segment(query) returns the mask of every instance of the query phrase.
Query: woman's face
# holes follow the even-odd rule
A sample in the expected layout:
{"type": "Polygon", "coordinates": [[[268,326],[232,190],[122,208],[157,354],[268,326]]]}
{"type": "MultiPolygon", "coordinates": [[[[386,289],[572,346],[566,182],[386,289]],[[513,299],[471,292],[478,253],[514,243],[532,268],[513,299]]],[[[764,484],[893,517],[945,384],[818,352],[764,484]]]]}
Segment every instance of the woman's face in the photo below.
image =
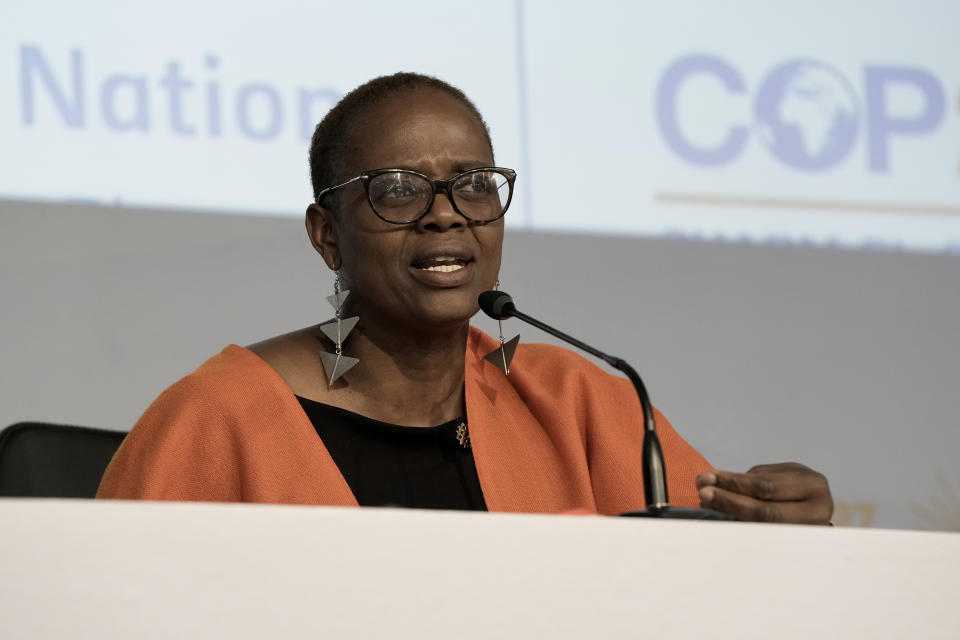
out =
{"type": "MultiPolygon", "coordinates": [[[[320,212],[326,225],[311,224],[311,236],[330,266],[339,264],[345,287],[350,288],[350,314],[360,316],[362,324],[380,323],[417,332],[427,332],[460,327],[477,311],[477,295],[494,286],[500,266],[504,223],[502,218],[486,225],[472,225],[455,211],[446,195],[438,194],[430,210],[417,222],[398,226],[379,219],[370,208],[361,184],[354,183],[340,190],[340,210],[335,214],[320,212]]],[[[471,168],[494,165],[493,155],[481,125],[466,107],[449,95],[431,88],[400,92],[370,109],[355,122],[354,139],[358,143],[348,177],[373,169],[397,168],[414,170],[435,179],[446,179],[471,168]]]]}

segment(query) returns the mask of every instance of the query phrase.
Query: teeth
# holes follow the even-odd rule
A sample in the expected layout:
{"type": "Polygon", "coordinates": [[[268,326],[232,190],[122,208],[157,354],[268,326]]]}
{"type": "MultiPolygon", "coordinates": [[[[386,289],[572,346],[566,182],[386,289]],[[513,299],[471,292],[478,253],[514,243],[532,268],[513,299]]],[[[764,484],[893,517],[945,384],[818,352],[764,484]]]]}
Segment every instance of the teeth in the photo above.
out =
{"type": "Polygon", "coordinates": [[[431,271],[446,272],[452,272],[457,271],[463,268],[463,265],[457,264],[452,265],[437,265],[423,268],[423,270],[431,271]]]}

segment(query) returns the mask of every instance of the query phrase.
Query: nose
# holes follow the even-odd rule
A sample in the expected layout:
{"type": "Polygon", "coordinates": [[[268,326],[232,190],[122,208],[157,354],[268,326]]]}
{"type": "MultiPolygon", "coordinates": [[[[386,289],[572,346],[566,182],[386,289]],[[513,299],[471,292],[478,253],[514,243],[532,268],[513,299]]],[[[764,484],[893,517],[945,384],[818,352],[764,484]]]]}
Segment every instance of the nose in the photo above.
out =
{"type": "Polygon", "coordinates": [[[455,210],[448,193],[437,193],[431,207],[425,215],[416,222],[417,229],[421,231],[428,231],[441,232],[466,226],[466,219],[455,210]]]}

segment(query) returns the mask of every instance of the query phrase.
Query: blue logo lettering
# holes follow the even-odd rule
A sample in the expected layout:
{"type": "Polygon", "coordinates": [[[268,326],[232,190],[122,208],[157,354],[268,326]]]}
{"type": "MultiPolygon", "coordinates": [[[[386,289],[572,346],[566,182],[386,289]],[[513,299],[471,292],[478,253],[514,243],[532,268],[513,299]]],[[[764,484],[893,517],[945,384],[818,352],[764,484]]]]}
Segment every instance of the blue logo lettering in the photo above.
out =
{"type": "MultiPolygon", "coordinates": [[[[342,97],[340,92],[326,87],[296,87],[289,94],[263,81],[244,83],[231,95],[223,90],[216,76],[220,68],[220,58],[209,54],[202,63],[209,76],[204,80],[195,79],[186,72],[178,60],[169,61],[158,78],[153,79],[145,73],[118,72],[103,75],[99,86],[90,87],[99,101],[99,114],[108,129],[119,133],[148,132],[164,119],[151,112],[151,91],[160,91],[165,98],[166,122],[170,132],[183,137],[221,137],[226,126],[232,124],[235,132],[255,141],[273,140],[281,136],[288,121],[287,112],[295,113],[299,121],[291,132],[299,140],[309,141],[316,123],[342,97]],[[234,119],[224,122],[222,104],[232,99],[234,119]]],[[[38,126],[38,106],[45,97],[62,123],[71,128],[87,127],[87,90],[88,74],[84,53],[79,49],[70,50],[68,75],[60,76],[40,47],[26,44],[20,47],[20,90],[21,120],[24,125],[38,126]]]]}
{"type": "Polygon", "coordinates": [[[676,108],[677,96],[684,81],[692,74],[708,74],[714,76],[732,93],[744,93],[746,88],[740,74],[724,61],[714,57],[698,55],[682,59],[670,67],[661,80],[657,96],[657,115],[661,131],[665,140],[674,152],[692,163],[707,166],[714,166],[727,163],[738,155],[746,144],[747,134],[746,128],[742,126],[731,127],[724,142],[716,148],[708,149],[698,147],[689,142],[682,132],[676,117],[676,108]]]}
{"type": "Polygon", "coordinates": [[[35,112],[36,104],[34,90],[36,83],[42,81],[60,116],[68,126],[76,128],[85,126],[84,97],[83,53],[76,49],[72,50],[70,57],[72,76],[72,96],[68,95],[62,86],[58,83],[54,73],[38,47],[23,44],[20,51],[21,111],[23,124],[31,125],[35,123],[35,112]]]}
{"type": "Polygon", "coordinates": [[[868,67],[866,71],[866,92],[867,98],[869,162],[871,170],[878,172],[885,172],[889,170],[889,138],[892,133],[917,135],[931,131],[939,125],[944,115],[946,101],[942,87],[935,77],[923,70],[906,68],[868,67]],[[923,109],[915,118],[897,118],[888,114],[886,88],[895,83],[911,86],[923,95],[923,109]]]}
{"type": "Polygon", "coordinates": [[[249,137],[260,140],[266,140],[274,137],[281,131],[283,120],[281,98],[273,88],[264,84],[248,84],[241,88],[237,95],[236,102],[236,115],[239,128],[249,137]],[[258,101],[266,106],[268,113],[264,126],[254,126],[250,113],[250,104],[258,95],[262,98],[258,101]]]}
{"type": "Polygon", "coordinates": [[[104,120],[111,128],[121,131],[135,129],[146,132],[149,127],[149,115],[147,79],[143,76],[136,76],[116,74],[108,77],[102,86],[100,97],[101,110],[104,120]],[[124,93],[132,102],[131,114],[121,116],[118,103],[124,93]]]}
{"type": "MultiPolygon", "coordinates": [[[[757,134],[762,144],[783,164],[801,171],[821,171],[835,167],[848,157],[856,143],[862,119],[866,135],[869,170],[876,173],[888,172],[890,167],[889,147],[892,136],[917,136],[934,131],[944,119],[946,99],[942,84],[929,72],[915,68],[867,66],[864,71],[864,109],[862,118],[856,90],[845,77],[832,67],[814,60],[794,60],[776,66],[759,84],[754,97],[753,109],[757,134]],[[918,113],[905,116],[891,114],[888,104],[887,90],[895,86],[919,93],[922,105],[918,113]]],[[[684,135],[677,102],[683,85],[694,75],[714,77],[732,95],[747,93],[747,84],[736,68],[720,58],[708,55],[693,55],[679,59],[667,68],[660,79],[656,96],[657,121],[664,140],[674,153],[693,165],[715,167],[730,163],[740,156],[747,144],[747,126],[731,123],[721,144],[713,148],[698,147],[684,135]]]]}
{"type": "Polygon", "coordinates": [[[834,166],[846,157],[856,140],[858,119],[855,94],[845,79],[830,67],[814,61],[794,61],[777,67],[763,81],[755,101],[755,114],[761,139],[775,156],[789,166],[804,170],[822,170],[834,166]]]}

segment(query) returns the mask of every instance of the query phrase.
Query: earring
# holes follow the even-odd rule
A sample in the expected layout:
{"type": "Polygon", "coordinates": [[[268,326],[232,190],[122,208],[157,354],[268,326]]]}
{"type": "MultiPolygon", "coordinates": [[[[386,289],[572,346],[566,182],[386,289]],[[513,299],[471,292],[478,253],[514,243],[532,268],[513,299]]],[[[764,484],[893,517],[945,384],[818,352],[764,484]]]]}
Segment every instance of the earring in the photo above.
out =
{"type": "MultiPolygon", "coordinates": [[[[499,337],[500,346],[493,351],[487,354],[484,358],[495,366],[503,368],[505,375],[509,375],[510,370],[510,366],[520,339],[519,334],[510,340],[505,342],[503,334],[502,321],[498,319],[499,337]]],[[[498,279],[495,285],[495,290],[499,290],[500,284],[498,279]]]]}
{"type": "Polygon", "coordinates": [[[349,357],[342,354],[342,344],[359,320],[358,316],[342,319],[341,317],[344,302],[349,294],[349,290],[340,291],[340,278],[339,271],[335,272],[334,294],[325,298],[335,310],[335,319],[319,326],[320,330],[335,344],[335,353],[320,352],[321,363],[328,379],[328,386],[332,386],[336,381],[359,362],[358,358],[349,357]]]}

